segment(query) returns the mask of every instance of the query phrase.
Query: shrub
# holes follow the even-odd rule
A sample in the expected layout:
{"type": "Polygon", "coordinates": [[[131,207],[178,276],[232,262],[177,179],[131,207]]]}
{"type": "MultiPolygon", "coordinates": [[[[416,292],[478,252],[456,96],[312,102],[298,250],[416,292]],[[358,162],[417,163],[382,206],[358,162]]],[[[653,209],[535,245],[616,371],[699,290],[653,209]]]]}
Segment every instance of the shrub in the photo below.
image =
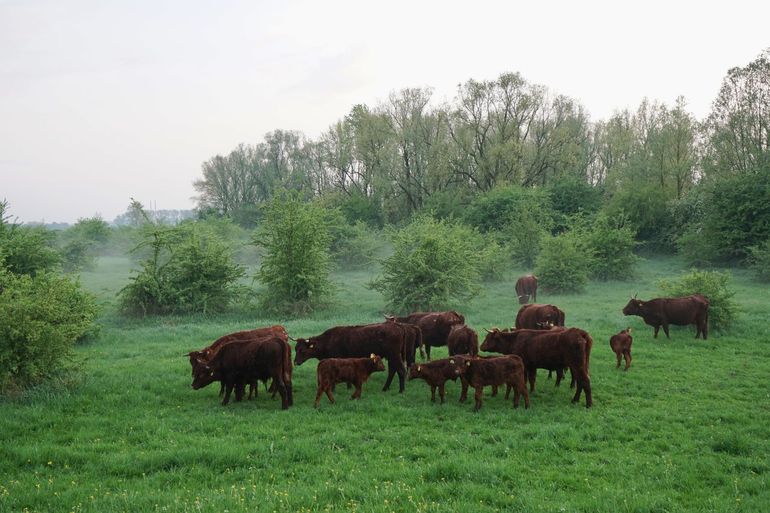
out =
{"type": "Polygon", "coordinates": [[[567,227],[569,218],[574,215],[583,213],[592,214],[600,209],[602,201],[602,193],[601,189],[588,183],[585,179],[572,175],[566,175],[557,178],[548,184],[546,189],[554,209],[556,229],[563,232],[567,227]]]}
{"type": "Polygon", "coordinates": [[[324,212],[319,206],[312,203],[304,203],[298,194],[283,193],[274,197],[266,207],[263,223],[259,227],[253,242],[263,247],[265,254],[256,278],[266,286],[260,297],[261,307],[267,311],[284,314],[303,314],[324,305],[331,297],[332,287],[329,280],[330,260],[328,248],[330,243],[324,212]]]}
{"type": "Polygon", "coordinates": [[[540,287],[548,291],[569,293],[582,291],[588,281],[592,260],[591,250],[583,244],[575,232],[567,232],[556,236],[549,236],[542,241],[541,251],[536,260],[535,273],[538,277],[540,287]]]}
{"type": "Polygon", "coordinates": [[[495,231],[502,231],[514,220],[521,218],[526,214],[539,224],[547,228],[552,225],[553,217],[549,196],[544,190],[512,186],[494,189],[484,194],[477,195],[466,210],[465,221],[482,232],[495,231]]]}
{"type": "Polygon", "coordinates": [[[55,238],[55,233],[42,227],[27,227],[10,221],[10,217],[7,213],[8,203],[0,200],[0,266],[5,266],[10,273],[33,275],[39,272],[49,271],[58,267],[61,261],[61,255],[53,246],[55,238]]]}
{"type": "Polygon", "coordinates": [[[586,244],[592,254],[591,265],[591,272],[594,277],[601,280],[627,280],[633,278],[635,266],[639,258],[633,252],[637,244],[635,240],[635,231],[628,223],[625,217],[612,218],[605,214],[600,214],[594,220],[584,235],[586,244]]]}
{"type": "Polygon", "coordinates": [[[332,237],[330,251],[335,261],[343,268],[352,269],[362,268],[370,265],[375,259],[377,253],[383,245],[367,224],[360,220],[352,225],[347,224],[343,218],[343,223],[329,226],[332,237]]]}
{"type": "Polygon", "coordinates": [[[194,223],[187,223],[174,227],[163,226],[148,222],[145,227],[145,238],[136,248],[150,247],[152,254],[141,263],[141,269],[119,293],[121,310],[129,314],[205,313],[224,310],[241,295],[243,289],[236,281],[244,275],[244,269],[233,262],[231,247],[194,223]]]}
{"type": "Polygon", "coordinates": [[[722,331],[727,330],[737,315],[738,309],[733,299],[735,292],[729,288],[729,282],[732,276],[727,272],[693,270],[675,280],[661,280],[658,285],[665,295],[672,297],[685,296],[693,294],[701,294],[709,298],[709,324],[711,330],[722,331]]]}
{"type": "Polygon", "coordinates": [[[26,387],[40,382],[66,369],[72,355],[72,349],[76,341],[94,330],[94,321],[97,311],[93,297],[82,291],[79,284],[64,277],[40,271],[34,275],[16,275],[0,267],[0,282],[2,286],[0,293],[0,390],[5,391],[26,387]]]}
{"type": "Polygon", "coordinates": [[[507,223],[501,232],[512,260],[521,266],[528,268],[532,267],[540,251],[541,241],[549,235],[550,224],[547,219],[535,215],[527,209],[523,209],[516,212],[509,214],[507,223]]]}
{"type": "Polygon", "coordinates": [[[453,301],[470,299],[479,292],[480,262],[474,242],[478,240],[476,232],[464,225],[445,220],[437,220],[422,214],[401,230],[390,230],[388,234],[394,248],[394,253],[382,261],[383,275],[370,283],[370,287],[384,294],[388,301],[388,309],[399,312],[447,308],[453,301]]]}
{"type": "Polygon", "coordinates": [[[760,280],[766,282],[770,281],[770,238],[763,243],[749,248],[750,254],[750,266],[760,280]]]}
{"type": "Polygon", "coordinates": [[[93,253],[93,242],[78,238],[72,240],[65,244],[61,250],[62,260],[62,267],[65,272],[73,272],[83,270],[92,270],[95,266],[95,257],[93,253]]]}

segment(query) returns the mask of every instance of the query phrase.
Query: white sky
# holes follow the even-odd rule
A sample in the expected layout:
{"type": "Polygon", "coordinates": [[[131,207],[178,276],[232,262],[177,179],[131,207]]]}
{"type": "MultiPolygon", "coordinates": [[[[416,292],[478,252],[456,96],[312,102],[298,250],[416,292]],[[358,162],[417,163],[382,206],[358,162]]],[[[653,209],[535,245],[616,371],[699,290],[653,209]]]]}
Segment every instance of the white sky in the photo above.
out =
{"type": "Polygon", "coordinates": [[[457,84],[470,79],[494,79],[502,73],[519,71],[526,79],[581,101],[595,120],[608,117],[615,109],[635,108],[644,96],[671,104],[678,95],[684,95],[697,118],[705,117],[728,69],[754,60],[770,43],[770,2],[737,0],[722,3],[665,1],[623,2],[567,1],[497,2],[401,1],[262,1],[216,2],[124,0],[68,1],[0,0],[0,197],[10,201],[11,213],[23,221],[70,222],[99,213],[109,221],[126,209],[130,196],[159,209],[185,209],[194,207],[192,181],[200,176],[201,163],[216,154],[226,154],[241,142],[254,144],[272,129],[293,129],[315,138],[358,103],[375,105],[392,91],[406,87],[432,86],[436,101],[453,99],[457,84]]]}

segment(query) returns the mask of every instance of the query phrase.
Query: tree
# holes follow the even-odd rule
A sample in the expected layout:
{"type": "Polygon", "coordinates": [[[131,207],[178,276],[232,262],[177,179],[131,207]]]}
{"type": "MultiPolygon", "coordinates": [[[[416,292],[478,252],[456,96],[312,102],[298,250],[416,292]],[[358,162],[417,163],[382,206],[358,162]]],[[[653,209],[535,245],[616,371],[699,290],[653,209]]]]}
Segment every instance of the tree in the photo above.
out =
{"type": "Polygon", "coordinates": [[[593,256],[589,249],[580,239],[575,232],[566,232],[559,235],[545,238],[541,244],[541,251],[537,258],[535,266],[535,273],[538,277],[539,283],[544,290],[567,293],[581,292],[588,281],[593,256]]]}
{"type": "Polygon", "coordinates": [[[267,311],[284,314],[305,314],[326,304],[332,295],[332,286],[329,280],[330,264],[329,250],[330,238],[326,228],[324,211],[315,203],[305,203],[299,194],[284,192],[273,198],[265,208],[265,216],[254,238],[255,243],[265,249],[265,254],[256,277],[265,287],[260,298],[261,307],[267,311]]]}
{"type": "Polygon", "coordinates": [[[55,233],[41,226],[29,227],[10,221],[11,217],[7,212],[9,203],[3,199],[0,203],[0,267],[5,267],[10,273],[33,275],[43,272],[55,270],[61,262],[61,254],[54,248],[55,233]]]}

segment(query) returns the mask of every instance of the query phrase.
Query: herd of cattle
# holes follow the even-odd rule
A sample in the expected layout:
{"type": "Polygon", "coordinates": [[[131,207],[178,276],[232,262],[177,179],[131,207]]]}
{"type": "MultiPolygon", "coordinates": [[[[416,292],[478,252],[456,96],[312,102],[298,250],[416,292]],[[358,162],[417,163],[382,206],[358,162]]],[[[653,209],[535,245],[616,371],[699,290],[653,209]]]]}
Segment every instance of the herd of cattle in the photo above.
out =
{"type": "MultiPolygon", "coordinates": [[[[206,348],[188,353],[193,375],[192,388],[197,390],[219,380],[223,406],[227,404],[234,389],[236,401],[241,401],[249,384],[249,398],[258,393],[258,383],[272,380],[269,392],[280,395],[283,410],[292,405],[292,364],[290,339],[294,342],[294,364],[299,365],[312,358],[318,359],[315,407],[319,406],[323,393],[334,404],[334,385],[344,383],[355,388],[352,399],[360,398],[363,384],[373,372],[386,370],[383,360],[387,361],[387,377],[383,390],[390,389],[394,376],[398,376],[400,393],[404,391],[406,379],[423,379],[431,388],[431,400],[435,401],[436,390],[444,403],[446,381],[460,379],[462,387],[460,402],[466,401],[469,386],[475,390],[475,411],[481,408],[484,387],[491,387],[494,396],[500,386],[506,385],[506,400],[513,388],[513,406],[518,407],[521,395],[529,408],[529,392],[534,391],[537,369],[556,371],[556,386],[560,384],[566,369],[571,371],[571,386],[576,388],[572,401],[577,403],[584,392],[586,407],[592,407],[592,398],[589,364],[593,340],[587,332],[578,328],[565,326],[565,312],[552,304],[527,304],[530,297],[536,300],[537,280],[533,275],[519,279],[515,289],[523,306],[518,311],[514,329],[489,329],[480,347],[477,332],[465,325],[464,316],[455,311],[413,313],[405,317],[386,316],[385,322],[365,325],[333,327],[314,337],[292,339],[281,325],[233,333],[223,336],[206,348]],[[447,346],[450,357],[430,362],[431,347],[447,346]],[[503,356],[479,356],[479,351],[499,353],[503,356]],[[428,362],[416,363],[417,350],[428,362]]],[[[707,338],[709,300],[698,294],[676,298],[659,298],[648,301],[632,298],[622,311],[626,315],[640,316],[646,324],[653,326],[656,339],[660,326],[669,337],[669,325],[696,325],[696,337],[707,338]]],[[[631,363],[632,329],[628,328],[610,338],[610,345],[617,357],[617,368],[624,358],[626,371],[631,363]]]]}

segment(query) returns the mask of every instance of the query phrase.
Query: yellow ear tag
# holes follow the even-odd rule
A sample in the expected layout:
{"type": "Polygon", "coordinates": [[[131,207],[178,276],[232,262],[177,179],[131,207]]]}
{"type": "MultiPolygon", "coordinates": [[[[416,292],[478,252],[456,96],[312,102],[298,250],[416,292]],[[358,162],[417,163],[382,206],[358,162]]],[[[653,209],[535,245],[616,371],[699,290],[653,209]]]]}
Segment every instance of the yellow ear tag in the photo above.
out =
{"type": "Polygon", "coordinates": [[[370,359],[374,360],[376,356],[374,353],[371,353],[370,355],[370,359]]]}
{"type": "Polygon", "coordinates": [[[309,347],[311,350],[314,346],[314,344],[309,344],[308,348],[309,347]]]}
{"type": "Polygon", "coordinates": [[[471,366],[471,362],[469,361],[467,361],[466,364],[466,366],[469,366],[467,367],[471,366]]]}
{"type": "Polygon", "coordinates": [[[421,371],[421,367],[419,364],[417,367],[417,371],[419,372],[421,371]]]}
{"type": "Polygon", "coordinates": [[[452,359],[450,359],[449,362],[451,364],[455,364],[455,361],[452,359]]]}

